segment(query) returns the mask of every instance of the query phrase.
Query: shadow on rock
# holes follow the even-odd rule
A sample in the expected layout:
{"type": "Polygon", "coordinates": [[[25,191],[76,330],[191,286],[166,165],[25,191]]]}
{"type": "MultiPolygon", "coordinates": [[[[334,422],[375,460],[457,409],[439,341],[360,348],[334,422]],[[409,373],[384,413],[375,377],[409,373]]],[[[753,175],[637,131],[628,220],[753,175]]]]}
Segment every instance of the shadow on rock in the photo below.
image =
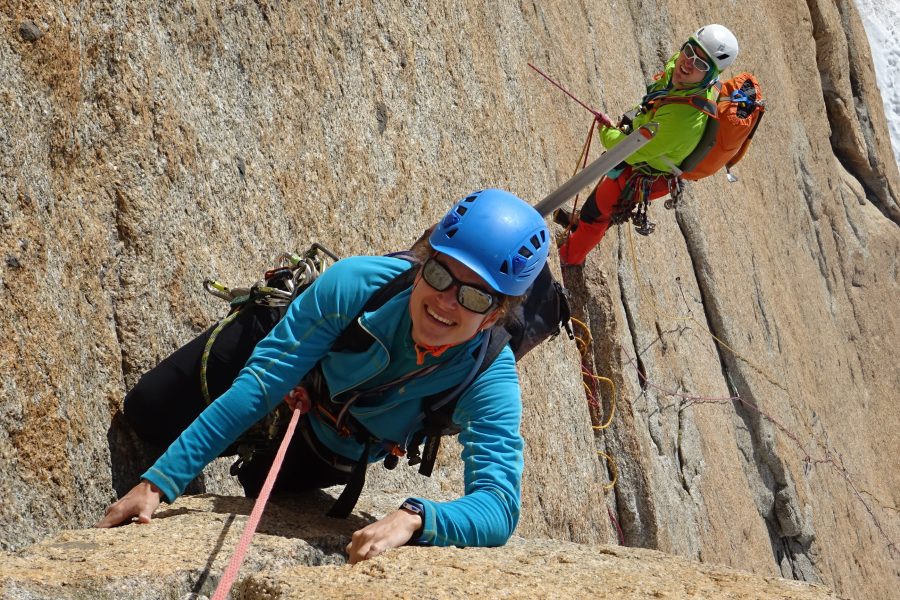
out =
{"type": "Polygon", "coordinates": [[[145,472],[162,453],[164,449],[148,444],[139,438],[120,409],[114,416],[107,432],[107,436],[110,452],[112,485],[117,497],[121,497],[140,481],[141,474],[145,472]]]}
{"type": "MultiPolygon", "coordinates": [[[[159,445],[146,442],[139,437],[123,412],[119,409],[114,416],[107,432],[107,438],[110,451],[111,476],[112,486],[119,499],[141,480],[141,476],[164,452],[166,448],[159,445]]],[[[201,494],[206,492],[205,476],[202,472],[198,477],[187,485],[184,494],[201,494]]]]}
{"type": "MultiPolygon", "coordinates": [[[[329,518],[326,514],[334,501],[334,497],[325,491],[316,490],[307,492],[275,495],[270,498],[255,533],[290,539],[302,540],[325,556],[344,556],[344,550],[353,533],[376,520],[372,515],[351,515],[346,519],[329,518]]],[[[256,499],[248,498],[202,495],[212,500],[210,511],[229,515],[222,536],[226,535],[235,515],[250,515],[256,499]]],[[[171,517],[176,513],[184,514],[186,508],[171,510],[171,517]]],[[[163,518],[168,515],[164,512],[157,516],[163,518]]]]}

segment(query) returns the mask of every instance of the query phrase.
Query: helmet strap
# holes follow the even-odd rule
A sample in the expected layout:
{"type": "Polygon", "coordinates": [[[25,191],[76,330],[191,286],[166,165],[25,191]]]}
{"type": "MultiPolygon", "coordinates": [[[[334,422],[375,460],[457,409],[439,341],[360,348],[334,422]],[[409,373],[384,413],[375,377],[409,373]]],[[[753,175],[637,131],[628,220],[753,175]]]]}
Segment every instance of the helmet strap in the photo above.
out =
{"type": "Polygon", "coordinates": [[[707,89],[714,85],[718,78],[721,73],[717,68],[711,67],[705,78],[698,85],[704,89],[707,89]]]}

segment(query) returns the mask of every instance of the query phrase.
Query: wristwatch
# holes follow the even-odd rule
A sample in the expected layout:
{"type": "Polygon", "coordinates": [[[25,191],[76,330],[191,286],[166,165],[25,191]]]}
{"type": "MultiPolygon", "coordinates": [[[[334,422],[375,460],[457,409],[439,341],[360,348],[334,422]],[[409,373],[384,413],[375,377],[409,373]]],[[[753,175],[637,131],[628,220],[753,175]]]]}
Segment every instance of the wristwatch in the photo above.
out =
{"type": "Polygon", "coordinates": [[[410,541],[415,541],[420,537],[423,532],[425,521],[425,513],[424,506],[417,500],[410,498],[401,504],[400,509],[409,511],[420,516],[421,520],[421,526],[412,534],[410,541]]]}

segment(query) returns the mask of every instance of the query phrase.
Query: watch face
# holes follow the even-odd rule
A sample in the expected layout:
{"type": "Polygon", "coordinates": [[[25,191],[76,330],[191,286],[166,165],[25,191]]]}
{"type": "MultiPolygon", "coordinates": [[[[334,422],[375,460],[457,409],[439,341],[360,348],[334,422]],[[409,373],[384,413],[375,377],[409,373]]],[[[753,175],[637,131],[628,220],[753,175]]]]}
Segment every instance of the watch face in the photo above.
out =
{"type": "Polygon", "coordinates": [[[422,515],[424,509],[420,505],[409,502],[404,502],[400,508],[405,509],[417,514],[422,515]]]}

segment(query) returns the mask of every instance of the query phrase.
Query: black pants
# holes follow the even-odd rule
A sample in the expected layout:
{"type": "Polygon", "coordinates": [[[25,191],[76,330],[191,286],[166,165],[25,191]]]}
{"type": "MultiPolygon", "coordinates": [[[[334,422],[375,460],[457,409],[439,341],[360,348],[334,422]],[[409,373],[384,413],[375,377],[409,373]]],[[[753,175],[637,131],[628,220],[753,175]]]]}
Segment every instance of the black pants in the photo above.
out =
{"type": "MultiPolygon", "coordinates": [[[[142,376],[138,383],[126,396],[124,402],[124,415],[139,436],[147,443],[165,448],[169,446],[197,417],[207,407],[202,393],[200,369],[202,353],[214,328],[210,328],[180,348],[142,376]]],[[[279,321],[283,313],[278,309],[249,305],[216,336],[207,364],[207,381],[210,398],[214,399],[227,391],[249,358],[256,345],[279,321]]],[[[348,475],[346,467],[329,464],[318,455],[325,455],[325,449],[314,450],[306,437],[312,438],[312,432],[304,433],[298,429],[288,448],[280,474],[273,491],[290,492],[316,489],[346,482],[348,475]]],[[[259,493],[277,451],[278,439],[270,447],[257,450],[251,460],[241,465],[238,476],[247,496],[254,497],[259,493]]],[[[235,454],[230,448],[223,455],[235,454]]]]}

